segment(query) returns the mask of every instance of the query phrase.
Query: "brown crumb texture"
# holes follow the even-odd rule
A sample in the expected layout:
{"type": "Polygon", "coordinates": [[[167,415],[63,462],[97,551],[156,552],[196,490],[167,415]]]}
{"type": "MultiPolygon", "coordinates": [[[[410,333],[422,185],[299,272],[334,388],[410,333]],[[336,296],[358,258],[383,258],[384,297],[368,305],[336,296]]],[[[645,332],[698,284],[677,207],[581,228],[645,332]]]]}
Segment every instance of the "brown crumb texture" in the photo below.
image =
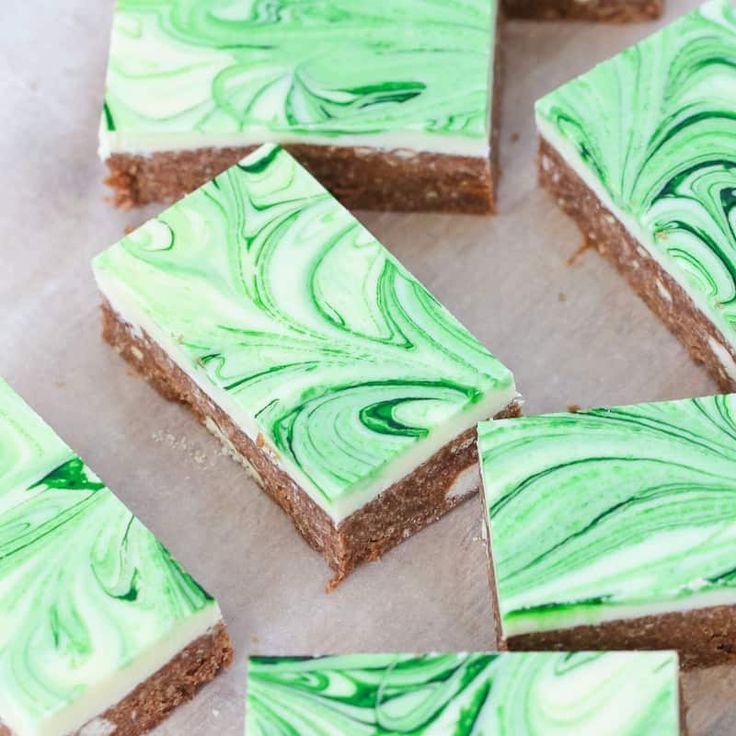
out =
{"type": "Polygon", "coordinates": [[[560,20],[564,19],[598,21],[614,23],[623,23],[650,20],[660,17],[663,9],[663,0],[504,0],[503,5],[507,18],[546,20],[560,20]]]}
{"type": "Polygon", "coordinates": [[[540,139],[538,166],[540,184],[552,193],[561,208],[577,222],[588,243],[612,263],[655,314],[659,316],[668,328],[685,346],[696,363],[704,364],[723,391],[736,391],[736,380],[729,375],[710,343],[718,344],[736,362],[736,353],[713,322],[698,308],[678,283],[651,257],[643,246],[636,240],[567,164],[557,151],[545,139],[540,139]]]}
{"type": "MultiPolygon", "coordinates": [[[[224,668],[230,666],[233,658],[232,644],[224,624],[220,622],[207,633],[188,645],[165,665],[114,706],[98,716],[77,732],[77,736],[87,733],[103,733],[102,728],[95,730],[97,720],[104,721],[104,733],[109,733],[113,736],[137,736],[147,733],[166,719],[176,707],[192,699],[201,688],[213,679],[224,668]]],[[[11,730],[0,722],[0,736],[15,736],[11,730]]]]}
{"type": "MultiPolygon", "coordinates": [[[[275,462],[276,453],[261,436],[255,443],[236,426],[230,417],[204,393],[195,384],[169,357],[164,350],[147,335],[137,336],[107,303],[102,302],[103,337],[166,398],[187,404],[202,423],[221,440],[230,453],[243,465],[268,495],[288,513],[296,527],[308,543],[323,555],[335,575],[327,588],[333,588],[360,563],[378,559],[387,551],[439,518],[478,490],[474,488],[467,495],[449,497],[447,493],[459,474],[478,463],[474,427],[449,443],[423,464],[337,525],[275,462]]],[[[512,402],[497,417],[518,416],[521,412],[519,402],[512,402]]]]}
{"type": "Polygon", "coordinates": [[[687,670],[736,663],[736,609],[732,606],[717,606],[682,612],[673,612],[624,620],[609,621],[593,626],[583,626],[546,632],[532,633],[509,637],[504,642],[510,651],[550,650],[555,651],[580,651],[651,650],[674,649],[679,652],[681,669],[687,670]]]}
{"type": "MultiPolygon", "coordinates": [[[[345,206],[352,209],[375,209],[405,211],[435,211],[480,214],[492,213],[494,209],[493,180],[489,159],[422,153],[405,155],[400,151],[379,151],[375,149],[312,145],[285,145],[286,149],[326,187],[345,206]]],[[[114,203],[125,210],[152,202],[172,202],[191,192],[243,158],[256,147],[237,148],[203,148],[190,151],[157,152],[149,156],[114,154],[106,160],[110,174],[105,182],[115,191],[114,203]]]]}

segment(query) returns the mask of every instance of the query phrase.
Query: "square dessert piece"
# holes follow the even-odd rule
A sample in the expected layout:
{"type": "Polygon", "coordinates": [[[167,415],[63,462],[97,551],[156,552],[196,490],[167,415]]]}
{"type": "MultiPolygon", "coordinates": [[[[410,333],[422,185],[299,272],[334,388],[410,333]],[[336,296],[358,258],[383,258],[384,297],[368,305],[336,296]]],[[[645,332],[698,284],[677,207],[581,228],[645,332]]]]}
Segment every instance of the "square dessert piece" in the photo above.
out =
{"type": "Polygon", "coordinates": [[[432,0],[345,0],[253,2],[241,1],[117,0],[100,131],[100,154],[108,166],[117,204],[126,207],[154,201],[172,201],[197,188],[265,142],[283,145],[349,208],[489,213],[495,208],[497,95],[495,68],[497,0],[467,0],[445,3],[432,0]]]}
{"type": "Polygon", "coordinates": [[[710,666],[736,658],[736,396],[729,395],[526,418],[514,422],[482,423],[478,429],[489,531],[492,587],[495,600],[497,647],[520,650],[678,649],[684,667],[710,666]]]}
{"type": "Polygon", "coordinates": [[[657,18],[662,14],[663,0],[503,0],[503,6],[506,16],[510,18],[545,20],[559,20],[568,19],[620,23],[649,20],[657,18]]]}
{"type": "Polygon", "coordinates": [[[505,653],[381,654],[353,654],[312,658],[278,657],[250,657],[249,664],[246,715],[246,736],[290,736],[294,734],[410,734],[414,736],[484,735],[493,736],[678,736],[685,731],[680,706],[677,656],[675,652],[505,653]]]}
{"type": "Polygon", "coordinates": [[[5,382],[0,381],[0,735],[5,736],[38,736],[123,734],[133,736],[149,731],[232,661],[232,648],[217,603],[179,565],[151,533],[5,382]]]}
{"type": "Polygon", "coordinates": [[[360,561],[374,559],[479,490],[475,424],[482,418],[516,415],[519,411],[513,375],[458,323],[390,253],[282,148],[267,144],[97,257],[93,267],[102,296],[104,337],[166,396],[187,403],[209,430],[219,437],[273,499],[285,509],[308,542],[323,553],[339,580],[360,561]]]}
{"type": "Polygon", "coordinates": [[[539,172],[542,185],[550,190],[564,210],[575,218],[589,243],[609,259],[686,347],[697,362],[705,363],[723,390],[736,390],[736,117],[733,110],[736,97],[736,10],[729,0],[713,0],[656,34],[539,100],[535,108],[540,136],[539,172]]]}

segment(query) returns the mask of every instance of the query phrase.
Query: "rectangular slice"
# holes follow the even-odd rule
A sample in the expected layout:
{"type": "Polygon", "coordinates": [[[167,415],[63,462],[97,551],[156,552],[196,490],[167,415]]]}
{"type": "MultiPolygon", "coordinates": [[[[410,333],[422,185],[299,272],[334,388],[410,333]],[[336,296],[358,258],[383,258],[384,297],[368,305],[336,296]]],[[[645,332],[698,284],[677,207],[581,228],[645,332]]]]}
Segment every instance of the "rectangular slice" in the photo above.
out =
{"type": "Polygon", "coordinates": [[[497,77],[495,70],[497,0],[467,0],[457,3],[439,3],[432,0],[323,0],[309,3],[281,0],[264,4],[231,0],[215,3],[162,0],[116,0],[103,114],[100,129],[100,155],[108,166],[117,204],[126,207],[157,201],[173,201],[201,185],[263,143],[283,144],[342,202],[352,208],[490,213],[495,207],[497,77]]]}
{"type": "Polygon", "coordinates": [[[503,0],[503,8],[507,17],[512,18],[544,20],[561,20],[568,19],[620,23],[649,20],[657,18],[662,14],[663,0],[503,0]]]}
{"type": "Polygon", "coordinates": [[[142,734],[154,727],[232,661],[232,649],[217,602],[185,572],[160,543],[7,384],[0,379],[0,735],[5,736],[56,736],[60,734],[142,734]]]}
{"type": "Polygon", "coordinates": [[[735,394],[525,418],[512,422],[482,423],[478,430],[490,543],[491,581],[495,603],[497,646],[518,650],[678,649],[684,667],[708,666],[736,659],[736,398],[735,394]]]}
{"type": "Polygon", "coordinates": [[[695,360],[706,365],[723,391],[736,389],[736,117],[733,112],[736,95],[736,10],[729,0],[712,0],[649,38],[541,99],[535,107],[540,138],[539,172],[541,183],[552,192],[561,207],[576,220],[590,244],[611,260],[650,307],[689,350],[695,360]]]}
{"type": "Polygon", "coordinates": [[[249,661],[246,719],[246,736],[284,736],[291,734],[411,734],[415,736],[442,736],[466,734],[536,736],[678,736],[684,732],[684,717],[681,726],[677,654],[673,652],[561,653],[480,653],[382,654],[350,654],[321,657],[251,657],[249,661]]]}
{"type": "Polygon", "coordinates": [[[92,265],[103,300],[104,337],[167,396],[184,402],[249,470],[270,496],[286,510],[309,543],[322,552],[339,580],[360,561],[374,559],[476,492],[480,485],[474,427],[480,418],[517,415],[519,408],[513,375],[458,323],[390,253],[283,149],[267,144],[97,257],[92,265]]]}

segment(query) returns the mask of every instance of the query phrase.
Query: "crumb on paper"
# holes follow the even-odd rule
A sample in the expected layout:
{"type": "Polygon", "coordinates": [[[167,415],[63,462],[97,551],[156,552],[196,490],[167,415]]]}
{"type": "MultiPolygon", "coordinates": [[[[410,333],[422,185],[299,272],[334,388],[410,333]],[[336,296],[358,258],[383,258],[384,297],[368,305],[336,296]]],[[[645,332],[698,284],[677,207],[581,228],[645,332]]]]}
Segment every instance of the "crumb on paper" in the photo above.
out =
{"type": "Polygon", "coordinates": [[[574,404],[569,404],[567,408],[569,413],[579,413],[582,409],[582,408],[579,404],[573,403],[574,404]]]}
{"type": "Polygon", "coordinates": [[[583,255],[589,250],[593,248],[593,244],[588,238],[584,238],[581,244],[571,256],[567,259],[566,264],[569,266],[574,266],[583,255]]]}
{"type": "Polygon", "coordinates": [[[566,302],[567,300],[567,295],[563,292],[559,292],[558,295],[558,301],[562,303],[566,302]]]}
{"type": "Polygon", "coordinates": [[[510,139],[511,143],[515,143],[519,141],[521,135],[517,132],[513,132],[510,137],[510,139]]]}
{"type": "Polygon", "coordinates": [[[166,444],[168,447],[184,451],[197,465],[201,466],[213,464],[211,460],[206,452],[191,446],[186,436],[183,435],[178,437],[172,432],[160,430],[156,430],[151,435],[151,439],[158,444],[166,444]]]}

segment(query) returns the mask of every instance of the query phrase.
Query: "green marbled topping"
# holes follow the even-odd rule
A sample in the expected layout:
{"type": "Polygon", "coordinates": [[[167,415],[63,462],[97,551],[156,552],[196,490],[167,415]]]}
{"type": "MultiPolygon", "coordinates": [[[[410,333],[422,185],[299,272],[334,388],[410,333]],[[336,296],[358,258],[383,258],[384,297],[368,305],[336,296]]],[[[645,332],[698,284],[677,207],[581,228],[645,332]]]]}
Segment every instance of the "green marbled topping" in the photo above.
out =
{"type": "Polygon", "coordinates": [[[310,658],[250,658],[246,713],[246,736],[378,736],[384,734],[423,736],[673,736],[679,735],[677,657],[673,652],[640,653],[472,653],[434,654],[419,656],[395,654],[363,654],[310,658]]]}
{"type": "Polygon", "coordinates": [[[266,145],[99,256],[93,264],[101,287],[124,317],[134,309],[145,317],[144,329],[176,351],[176,361],[208,391],[219,390],[216,400],[233,416],[255,425],[244,430],[261,434],[309,494],[336,519],[359,507],[360,494],[374,482],[380,482],[389,464],[402,462],[428,442],[440,446],[475,423],[494,414],[516,395],[511,374],[437,302],[399,262],[282,149],[266,145]]]}
{"type": "Polygon", "coordinates": [[[480,424],[479,438],[499,605],[505,635],[561,627],[736,601],[736,394],[520,419],[518,424],[506,421],[480,424]]]}
{"type": "Polygon", "coordinates": [[[712,0],[651,37],[558,89],[537,103],[537,115],[552,131],[573,145],[586,169],[598,180],[618,208],[637,223],[647,237],[646,246],[653,250],[724,331],[727,339],[736,342],[736,106],[736,10],[729,0],[712,0]]]}
{"type": "Polygon", "coordinates": [[[173,624],[214,603],[153,536],[6,383],[0,380],[0,718],[18,733],[46,733],[41,725],[165,639],[173,624]]]}
{"type": "Polygon", "coordinates": [[[107,81],[103,134],[151,141],[151,145],[165,148],[172,135],[185,135],[204,146],[212,136],[246,136],[249,141],[283,140],[284,135],[320,136],[335,142],[345,136],[378,136],[395,133],[438,138],[461,137],[487,146],[489,134],[489,69],[493,55],[494,0],[457,0],[451,3],[435,0],[204,0],[117,0],[107,81]]]}

